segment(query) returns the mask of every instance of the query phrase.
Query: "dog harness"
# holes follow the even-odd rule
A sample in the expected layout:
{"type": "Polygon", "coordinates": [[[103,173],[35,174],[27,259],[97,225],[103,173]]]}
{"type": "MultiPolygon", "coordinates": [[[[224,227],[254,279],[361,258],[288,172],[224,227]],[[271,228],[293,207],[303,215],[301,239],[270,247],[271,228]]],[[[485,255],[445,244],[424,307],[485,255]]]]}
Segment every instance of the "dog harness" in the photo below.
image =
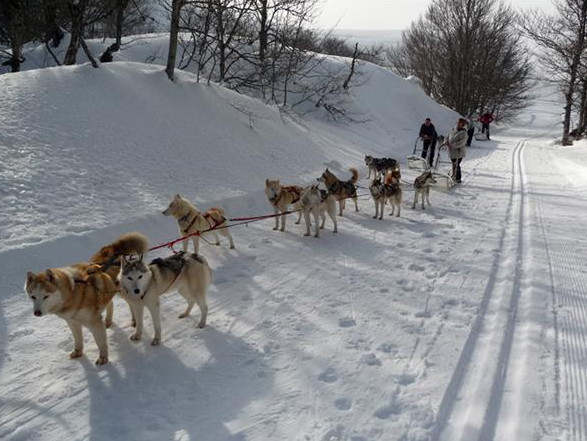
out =
{"type": "Polygon", "coordinates": [[[274,197],[270,199],[270,201],[273,205],[277,206],[277,205],[285,191],[288,191],[294,194],[294,198],[290,204],[294,204],[300,200],[301,194],[300,190],[295,186],[284,186],[279,193],[279,195],[275,196],[274,197]]]}
{"type": "MultiPolygon", "coordinates": [[[[202,215],[201,213],[197,213],[193,219],[183,231],[184,234],[188,234],[191,228],[195,222],[198,217],[201,216],[205,218],[209,225],[211,230],[216,229],[220,225],[226,221],[226,217],[222,217],[218,222],[210,213],[207,212],[202,215]]],[[[187,215],[177,220],[182,221],[187,221],[188,218],[187,215]]]]}

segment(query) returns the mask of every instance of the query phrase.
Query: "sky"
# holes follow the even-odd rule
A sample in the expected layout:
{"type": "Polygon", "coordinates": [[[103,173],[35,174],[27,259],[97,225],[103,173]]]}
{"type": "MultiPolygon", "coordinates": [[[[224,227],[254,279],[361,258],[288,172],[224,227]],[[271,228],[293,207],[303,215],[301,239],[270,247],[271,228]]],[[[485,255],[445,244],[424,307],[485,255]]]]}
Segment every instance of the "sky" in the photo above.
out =
{"type": "MultiPolygon", "coordinates": [[[[366,30],[386,30],[405,29],[426,10],[432,0],[322,0],[319,7],[322,12],[316,21],[316,25],[321,28],[357,29],[366,30]]],[[[526,9],[538,8],[547,10],[551,8],[551,0],[506,0],[506,2],[517,8],[526,9]]]]}

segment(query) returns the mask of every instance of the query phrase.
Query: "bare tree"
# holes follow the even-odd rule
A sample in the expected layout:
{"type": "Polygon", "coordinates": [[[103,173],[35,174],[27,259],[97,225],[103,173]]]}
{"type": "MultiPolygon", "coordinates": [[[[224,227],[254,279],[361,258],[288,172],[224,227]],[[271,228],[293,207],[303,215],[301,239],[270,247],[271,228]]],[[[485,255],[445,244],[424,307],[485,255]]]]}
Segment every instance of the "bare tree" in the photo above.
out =
{"type": "Polygon", "coordinates": [[[22,52],[22,46],[29,41],[40,37],[42,33],[42,15],[37,13],[41,8],[40,2],[35,0],[4,0],[0,9],[0,43],[6,43],[12,51],[4,53],[4,57],[8,59],[1,64],[5,66],[10,66],[12,72],[18,72],[24,59],[22,52]]]}
{"type": "Polygon", "coordinates": [[[418,76],[425,92],[440,102],[464,115],[472,115],[481,108],[499,111],[502,117],[515,112],[526,105],[526,98],[529,87],[530,61],[515,27],[516,15],[511,8],[491,0],[433,0],[424,16],[412,24],[410,29],[403,34],[403,46],[387,52],[396,71],[418,76]]]}
{"type": "Polygon", "coordinates": [[[587,48],[587,39],[586,35],[587,23],[587,0],[555,0],[556,14],[549,15],[536,11],[528,15],[522,23],[522,27],[527,36],[535,41],[541,49],[537,55],[548,72],[549,78],[559,86],[565,101],[563,123],[562,145],[569,145],[573,143],[570,136],[572,111],[576,100],[583,102],[583,98],[576,98],[578,90],[582,95],[581,86],[584,82],[585,66],[585,59],[587,48]]]}

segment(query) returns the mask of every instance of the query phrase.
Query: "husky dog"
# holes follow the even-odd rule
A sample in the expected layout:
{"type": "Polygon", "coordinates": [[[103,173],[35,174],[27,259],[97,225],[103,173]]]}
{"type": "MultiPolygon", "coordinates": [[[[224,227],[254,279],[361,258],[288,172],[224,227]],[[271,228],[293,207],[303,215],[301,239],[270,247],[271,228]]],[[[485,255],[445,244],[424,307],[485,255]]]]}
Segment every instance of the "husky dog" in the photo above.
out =
{"type": "MultiPolygon", "coordinates": [[[[233,240],[228,228],[228,221],[222,208],[216,207],[211,208],[205,212],[200,212],[197,207],[177,193],[163,213],[166,216],[174,216],[178,222],[179,232],[182,236],[193,234],[195,235],[191,236],[195,254],[199,252],[199,241],[200,235],[194,233],[200,232],[202,236],[204,235],[213,234],[216,240],[215,244],[220,245],[218,232],[229,240],[231,249],[235,248],[233,240]]],[[[188,248],[188,237],[183,242],[183,249],[187,254],[188,248]]]]}
{"type": "Polygon", "coordinates": [[[392,206],[392,210],[390,215],[393,215],[397,206],[397,217],[399,217],[401,212],[402,192],[397,175],[394,178],[394,171],[386,175],[384,184],[379,177],[373,181],[369,188],[375,204],[375,214],[373,218],[381,220],[383,217],[384,205],[388,200],[392,206]]]}
{"type": "Polygon", "coordinates": [[[367,179],[371,178],[371,172],[373,172],[374,179],[381,175],[385,175],[389,172],[398,169],[399,171],[399,165],[398,161],[392,158],[375,158],[366,154],[365,158],[365,162],[368,168],[368,174],[367,179]]]}
{"type": "Polygon", "coordinates": [[[421,198],[421,205],[422,209],[425,209],[424,198],[430,206],[429,198],[430,186],[436,183],[432,171],[426,171],[416,178],[414,182],[414,188],[415,192],[414,197],[414,201],[412,207],[413,210],[416,206],[418,199],[419,194],[421,198]]]}
{"type": "Polygon", "coordinates": [[[72,332],[74,340],[74,349],[70,354],[70,358],[77,358],[83,355],[83,343],[82,326],[87,327],[92,334],[99,350],[99,356],[95,364],[102,365],[108,362],[108,349],[106,335],[106,329],[102,316],[102,311],[110,304],[113,297],[119,290],[112,279],[106,272],[102,272],[97,266],[86,267],[82,270],[76,265],[71,267],[50,269],[38,273],[28,272],[25,285],[25,290],[33,303],[34,315],[38,317],[48,314],[55,314],[66,321],[72,332]]]}
{"type": "MultiPolygon", "coordinates": [[[[102,271],[106,272],[110,276],[112,280],[116,281],[120,268],[120,264],[122,256],[129,255],[139,255],[147,252],[148,248],[148,241],[146,237],[140,233],[136,232],[131,232],[121,236],[114,242],[103,247],[95,254],[90,259],[89,265],[98,265],[102,271]]],[[[113,304],[112,302],[107,305],[106,310],[105,324],[108,329],[112,325],[113,311],[113,304]]],[[[132,326],[135,327],[135,320],[133,314],[132,322],[132,326]]],[[[79,267],[87,264],[81,263],[74,265],[79,267]]]]}
{"type": "MultiPolygon", "coordinates": [[[[295,211],[301,210],[301,195],[303,191],[303,188],[295,185],[285,186],[281,184],[279,180],[266,179],[265,186],[265,193],[269,201],[273,206],[275,214],[284,213],[287,211],[288,206],[293,205],[295,211]]],[[[285,231],[286,213],[281,216],[275,216],[275,225],[273,230],[285,231]],[[279,218],[281,218],[281,228],[279,228],[279,218]]],[[[300,212],[298,218],[295,224],[300,224],[302,213],[300,212]]]]}
{"type": "Polygon", "coordinates": [[[121,294],[133,311],[136,318],[136,331],[130,338],[136,342],[142,338],[144,305],[150,311],[155,332],[151,345],[159,345],[161,338],[161,330],[159,306],[159,296],[174,289],[178,291],[181,296],[185,298],[188,304],[186,310],[178,317],[183,319],[189,315],[196,302],[201,311],[201,317],[197,327],[203,328],[206,323],[208,309],[206,301],[207,289],[211,282],[211,271],[206,260],[198,255],[181,252],[164,259],[159,258],[154,260],[149,264],[144,263],[142,255],[134,259],[123,259],[118,279],[121,287],[121,294]]]}
{"type": "Polygon", "coordinates": [[[351,179],[344,181],[339,180],[334,174],[327,169],[322,174],[317,180],[320,182],[324,183],[329,193],[339,200],[339,216],[342,216],[345,205],[345,200],[348,198],[352,198],[355,205],[355,211],[359,212],[357,201],[356,187],[355,186],[359,179],[359,172],[354,168],[350,168],[349,170],[352,174],[351,179]]]}
{"type": "Polygon", "coordinates": [[[306,226],[306,231],[305,236],[310,236],[311,223],[310,214],[314,215],[316,230],[314,237],[319,237],[319,230],[324,228],[326,216],[325,213],[327,212],[334,225],[333,233],[337,233],[336,206],[335,199],[327,192],[318,188],[319,184],[315,184],[305,188],[302,194],[301,200],[306,226]],[[319,227],[318,216],[320,216],[322,221],[319,227]]]}

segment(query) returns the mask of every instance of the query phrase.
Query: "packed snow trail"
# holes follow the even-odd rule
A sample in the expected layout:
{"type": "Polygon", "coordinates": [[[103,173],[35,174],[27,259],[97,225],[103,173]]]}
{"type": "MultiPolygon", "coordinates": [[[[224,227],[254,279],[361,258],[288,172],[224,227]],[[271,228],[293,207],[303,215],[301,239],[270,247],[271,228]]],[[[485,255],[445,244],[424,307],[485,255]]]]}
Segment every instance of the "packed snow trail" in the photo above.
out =
{"type": "Polygon", "coordinates": [[[502,145],[515,145],[511,154],[511,192],[500,243],[478,312],[439,408],[432,440],[471,441],[554,439],[561,437],[575,441],[587,439],[587,364],[587,339],[583,330],[587,327],[587,270],[573,259],[573,252],[583,240],[584,230],[575,227],[587,214],[587,200],[579,190],[585,188],[587,178],[575,170],[585,170],[583,151],[575,160],[578,164],[574,167],[564,157],[574,154],[539,139],[539,131],[525,133],[534,139],[516,138],[515,134],[524,130],[509,130],[497,136],[502,145]],[[569,222],[557,220],[560,216],[576,218],[569,222]]]}

